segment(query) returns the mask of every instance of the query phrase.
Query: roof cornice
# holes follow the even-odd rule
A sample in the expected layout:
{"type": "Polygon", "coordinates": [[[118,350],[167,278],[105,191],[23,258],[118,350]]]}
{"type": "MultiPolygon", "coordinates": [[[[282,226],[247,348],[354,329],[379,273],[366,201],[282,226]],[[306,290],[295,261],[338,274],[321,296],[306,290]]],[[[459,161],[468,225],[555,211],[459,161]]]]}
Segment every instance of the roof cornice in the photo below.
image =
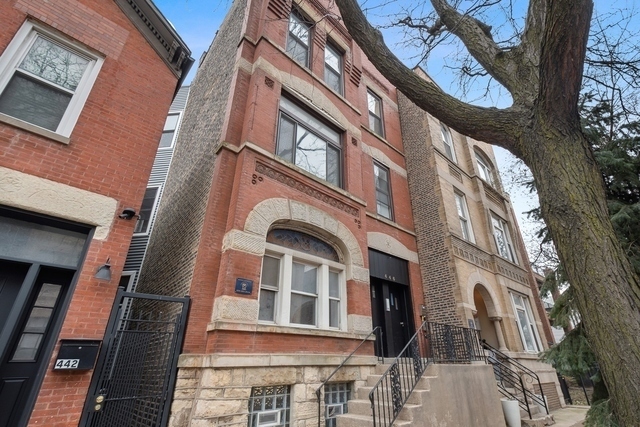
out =
{"type": "Polygon", "coordinates": [[[114,0],[126,15],[156,51],[165,63],[178,79],[178,87],[186,77],[190,68],[194,61],[191,55],[191,51],[173,27],[151,0],[114,0]]]}

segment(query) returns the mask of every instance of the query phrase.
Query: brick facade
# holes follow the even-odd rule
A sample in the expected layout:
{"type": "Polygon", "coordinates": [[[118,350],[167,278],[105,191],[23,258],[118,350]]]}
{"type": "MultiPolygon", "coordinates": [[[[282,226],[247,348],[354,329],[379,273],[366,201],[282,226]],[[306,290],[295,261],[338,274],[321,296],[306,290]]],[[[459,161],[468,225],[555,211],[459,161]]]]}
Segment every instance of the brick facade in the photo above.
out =
{"type": "MultiPolygon", "coordinates": [[[[60,327],[51,331],[52,348],[47,348],[47,364],[35,386],[35,405],[27,408],[23,418],[30,426],[76,426],[81,415],[92,371],[52,371],[53,363],[62,339],[102,339],[135,223],[117,217],[125,207],[139,209],[168,108],[179,79],[115,2],[54,0],[48,1],[11,0],[0,3],[0,56],[4,53],[16,33],[25,22],[34,22],[64,41],[80,46],[104,61],[69,138],[60,137],[54,133],[3,115],[0,122],[0,206],[21,215],[43,215],[54,220],[71,221],[93,229],[84,259],[77,271],[77,276],[70,285],[69,299],[62,308],[60,327]],[[101,281],[93,277],[96,270],[108,260],[112,267],[112,281],[101,281]]],[[[0,348],[0,356],[7,357],[8,348],[0,348]]]]}

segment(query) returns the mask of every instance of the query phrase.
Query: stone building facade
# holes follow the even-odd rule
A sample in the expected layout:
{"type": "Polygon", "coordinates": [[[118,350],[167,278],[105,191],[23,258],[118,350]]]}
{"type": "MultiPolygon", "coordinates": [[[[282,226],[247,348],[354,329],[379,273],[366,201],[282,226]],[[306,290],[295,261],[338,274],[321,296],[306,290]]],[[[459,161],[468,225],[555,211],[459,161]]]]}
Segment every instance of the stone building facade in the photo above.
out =
{"type": "Polygon", "coordinates": [[[77,426],[84,406],[95,360],[88,359],[89,366],[79,366],[79,359],[57,361],[62,341],[75,340],[101,342],[134,227],[133,214],[139,210],[167,111],[177,88],[193,62],[189,50],[162,15],[147,1],[53,0],[49,1],[9,0],[0,3],[0,226],[0,423],[1,427],[48,426],[77,426]]]}
{"type": "MultiPolygon", "coordinates": [[[[538,373],[550,401],[560,405],[562,395],[554,369],[549,365],[538,362],[538,353],[548,348],[554,341],[537,285],[508,195],[504,192],[491,146],[484,142],[473,140],[457,133],[417,107],[401,94],[399,104],[411,197],[418,239],[418,249],[425,286],[425,300],[430,318],[442,322],[454,322],[479,329],[481,337],[490,345],[506,353],[538,373]]],[[[430,78],[418,67],[415,71],[425,79],[430,78]]]]}

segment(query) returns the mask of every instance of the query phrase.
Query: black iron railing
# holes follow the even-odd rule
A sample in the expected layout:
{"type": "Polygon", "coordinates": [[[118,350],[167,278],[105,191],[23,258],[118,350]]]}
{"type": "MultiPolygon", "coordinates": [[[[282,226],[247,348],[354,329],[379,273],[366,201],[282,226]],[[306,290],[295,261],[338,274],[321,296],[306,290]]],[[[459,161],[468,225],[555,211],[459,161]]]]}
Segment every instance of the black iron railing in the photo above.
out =
{"type": "Polygon", "coordinates": [[[484,353],[479,343],[479,336],[476,330],[449,325],[434,323],[425,321],[374,386],[369,395],[372,410],[374,427],[387,427],[392,425],[420,380],[429,363],[467,363],[484,360],[484,353]]]}
{"type": "Polygon", "coordinates": [[[357,351],[365,342],[367,342],[372,335],[376,335],[376,340],[375,342],[378,347],[378,354],[382,354],[382,330],[380,326],[376,326],[344,360],[323,382],[316,390],[316,394],[318,401],[318,427],[321,427],[322,401],[322,391],[331,378],[338,372],[357,351]]]}
{"type": "Polygon", "coordinates": [[[538,375],[532,370],[482,340],[482,347],[488,352],[487,357],[487,362],[492,365],[496,379],[499,392],[507,398],[517,400],[521,408],[526,411],[530,419],[532,418],[531,405],[535,404],[545,409],[546,413],[549,414],[549,410],[544,396],[544,392],[538,375]],[[527,384],[538,385],[539,395],[525,385],[527,384]]]}

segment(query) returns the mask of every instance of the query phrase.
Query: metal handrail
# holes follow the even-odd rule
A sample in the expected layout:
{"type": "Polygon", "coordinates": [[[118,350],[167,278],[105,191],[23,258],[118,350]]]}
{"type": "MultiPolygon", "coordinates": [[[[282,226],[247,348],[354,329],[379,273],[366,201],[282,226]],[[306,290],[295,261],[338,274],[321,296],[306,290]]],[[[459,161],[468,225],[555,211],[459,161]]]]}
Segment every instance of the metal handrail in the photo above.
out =
{"type": "Polygon", "coordinates": [[[424,321],[420,327],[376,383],[369,394],[369,399],[371,403],[374,427],[384,427],[391,426],[397,417],[430,363],[470,363],[476,360],[484,360],[484,355],[479,344],[478,332],[472,329],[424,321]]]}
{"type": "MultiPolygon", "coordinates": [[[[382,330],[380,326],[376,326],[344,360],[322,383],[318,388],[315,393],[317,397],[318,401],[318,427],[320,427],[321,417],[321,391],[328,382],[335,374],[338,370],[346,364],[346,363],[357,351],[372,335],[378,332],[382,335],[382,330]]],[[[378,346],[379,351],[378,354],[382,355],[382,351],[381,347],[382,343],[382,339],[376,335],[376,343],[378,346]]]]}
{"type": "Polygon", "coordinates": [[[484,339],[480,341],[484,348],[490,350],[499,355],[505,359],[509,360],[512,364],[518,367],[526,373],[534,377],[538,377],[536,373],[531,369],[520,363],[516,360],[512,358],[505,353],[487,343],[484,339]]]}
{"type": "Polygon", "coordinates": [[[499,390],[502,394],[508,397],[515,397],[522,407],[523,402],[516,396],[511,393],[502,385],[503,377],[502,373],[505,369],[512,373],[512,376],[517,376],[522,386],[522,392],[526,409],[530,419],[532,419],[528,398],[531,398],[534,403],[544,407],[547,414],[549,414],[549,409],[544,394],[539,377],[534,371],[526,367],[509,356],[493,347],[482,340],[482,347],[494,353],[494,356],[487,357],[487,362],[494,366],[494,374],[497,374],[500,383],[499,390]],[[524,386],[522,379],[522,375],[529,375],[533,380],[537,381],[541,396],[539,397],[533,392],[524,386]],[[520,373],[510,368],[507,364],[499,360],[497,356],[505,360],[510,364],[520,369],[520,373]],[[495,369],[498,364],[500,369],[495,369]]]}

